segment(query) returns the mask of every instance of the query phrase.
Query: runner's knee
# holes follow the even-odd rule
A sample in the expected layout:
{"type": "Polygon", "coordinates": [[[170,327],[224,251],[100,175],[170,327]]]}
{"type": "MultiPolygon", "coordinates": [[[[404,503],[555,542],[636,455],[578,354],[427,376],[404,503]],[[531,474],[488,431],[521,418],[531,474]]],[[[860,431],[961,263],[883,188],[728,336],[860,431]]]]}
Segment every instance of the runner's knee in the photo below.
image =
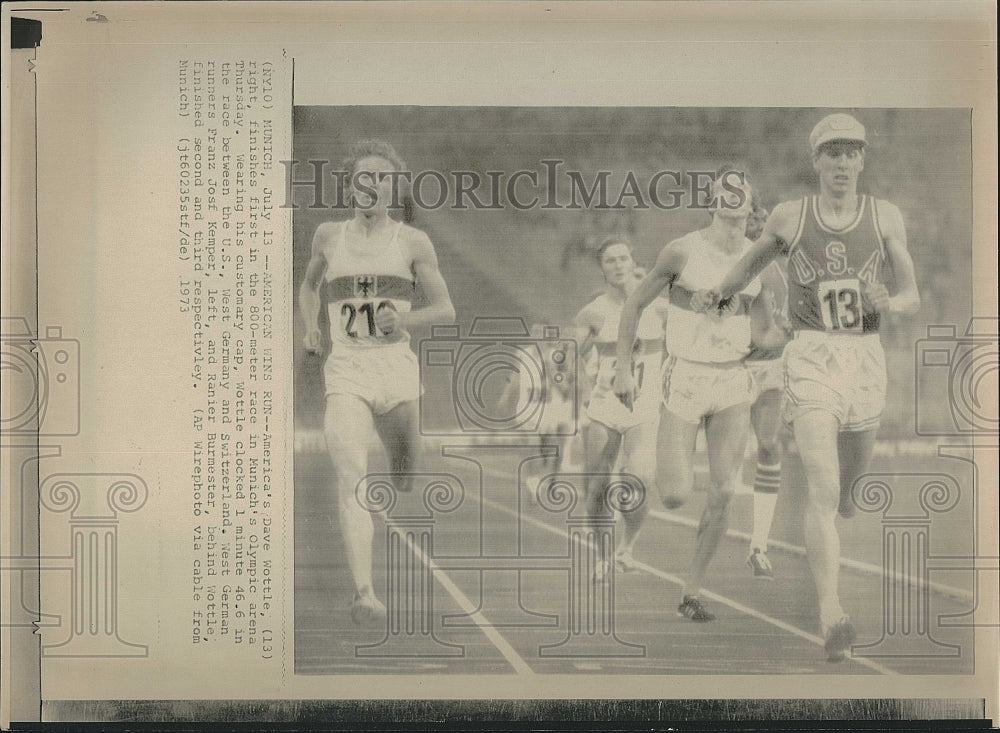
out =
{"type": "Polygon", "coordinates": [[[367,450],[363,451],[352,448],[339,449],[331,444],[330,449],[331,459],[335,476],[339,484],[349,483],[353,492],[353,487],[361,478],[365,474],[367,465],[367,450]]]}
{"type": "Polygon", "coordinates": [[[693,477],[671,476],[666,481],[662,474],[658,481],[658,485],[662,502],[667,509],[672,510],[681,507],[689,498],[693,488],[693,477]]]}
{"type": "Polygon", "coordinates": [[[367,495],[366,487],[359,482],[354,482],[350,490],[342,488],[338,493],[338,504],[342,521],[348,521],[353,523],[370,521],[370,512],[365,508],[371,504],[367,495]]]}
{"type": "Polygon", "coordinates": [[[710,511],[717,512],[724,512],[728,507],[735,492],[735,475],[727,480],[709,487],[706,493],[706,506],[710,511]]]}
{"type": "Polygon", "coordinates": [[[641,485],[642,497],[643,503],[647,503],[654,493],[655,481],[655,470],[648,470],[637,471],[635,475],[641,485]]]}
{"type": "Polygon", "coordinates": [[[839,505],[840,497],[840,492],[839,485],[835,483],[831,484],[825,483],[821,485],[810,485],[809,490],[809,502],[813,509],[823,512],[836,513],[839,505]]]}
{"type": "Polygon", "coordinates": [[[687,497],[686,495],[683,496],[675,494],[667,494],[661,493],[662,504],[669,510],[674,510],[683,506],[686,501],[687,497]]]}

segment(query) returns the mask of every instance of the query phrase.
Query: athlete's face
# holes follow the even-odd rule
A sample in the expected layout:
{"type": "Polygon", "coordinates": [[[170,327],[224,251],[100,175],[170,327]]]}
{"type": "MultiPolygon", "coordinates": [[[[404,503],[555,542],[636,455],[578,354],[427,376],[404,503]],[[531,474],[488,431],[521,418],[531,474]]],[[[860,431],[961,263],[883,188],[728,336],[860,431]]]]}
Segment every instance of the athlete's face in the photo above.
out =
{"type": "Polygon", "coordinates": [[[858,178],[864,167],[864,147],[858,142],[840,142],[834,141],[821,146],[814,156],[814,169],[819,173],[821,189],[837,195],[849,195],[856,191],[858,178]]]}
{"type": "Polygon", "coordinates": [[[392,200],[393,177],[387,174],[394,172],[395,168],[391,162],[379,156],[372,156],[360,159],[356,165],[350,182],[355,206],[363,210],[378,208],[384,209],[392,200]]]}
{"type": "Polygon", "coordinates": [[[714,213],[718,216],[737,219],[748,217],[752,209],[752,192],[744,176],[732,170],[720,176],[713,184],[714,213]]]}
{"type": "Polygon", "coordinates": [[[623,243],[608,246],[602,254],[600,263],[605,280],[611,285],[621,286],[634,276],[635,264],[629,246],[623,243]]]}

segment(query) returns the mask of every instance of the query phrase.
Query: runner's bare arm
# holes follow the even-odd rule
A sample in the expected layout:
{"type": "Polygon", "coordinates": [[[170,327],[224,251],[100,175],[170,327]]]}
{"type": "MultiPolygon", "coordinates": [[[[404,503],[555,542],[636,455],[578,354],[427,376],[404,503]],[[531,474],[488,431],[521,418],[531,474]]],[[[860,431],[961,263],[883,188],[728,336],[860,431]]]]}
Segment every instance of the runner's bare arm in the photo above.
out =
{"type": "Polygon", "coordinates": [[[789,325],[782,312],[782,305],[780,301],[784,296],[784,284],[773,262],[760,273],[761,290],[752,305],[750,313],[753,344],[759,348],[769,350],[782,348],[789,339],[789,325]]]}
{"type": "Polygon", "coordinates": [[[654,302],[655,312],[660,319],[663,326],[665,327],[667,321],[669,309],[667,298],[659,297],[654,302]]]}
{"type": "Polygon", "coordinates": [[[619,400],[629,408],[635,396],[631,370],[632,350],[636,334],[640,314],[664,289],[668,287],[683,269],[686,259],[686,253],[674,242],[664,247],[651,270],[627,299],[622,308],[619,324],[616,354],[617,361],[614,391],[619,400]]]}
{"type": "Polygon", "coordinates": [[[890,297],[884,284],[865,285],[864,294],[876,311],[909,315],[915,313],[919,310],[921,302],[912,259],[908,251],[906,231],[901,212],[895,205],[885,201],[876,201],[878,217],[881,223],[887,258],[895,275],[898,291],[895,295],[890,297]]]}
{"type": "Polygon", "coordinates": [[[319,354],[321,349],[321,336],[318,320],[321,303],[319,290],[327,265],[326,258],[323,252],[332,224],[325,223],[318,226],[313,238],[311,258],[307,266],[306,273],[299,291],[299,307],[306,331],[304,339],[304,345],[307,352],[311,354],[319,354]]]}
{"type": "Polygon", "coordinates": [[[384,309],[376,317],[376,325],[384,333],[389,333],[397,327],[403,327],[408,329],[426,327],[436,324],[445,324],[455,322],[455,312],[447,286],[439,270],[437,257],[433,246],[429,238],[424,232],[408,227],[404,229],[412,259],[413,273],[427,300],[427,305],[404,314],[391,309],[384,309]]]}
{"type": "Polygon", "coordinates": [[[594,348],[596,336],[603,324],[603,316],[589,304],[577,313],[573,320],[572,327],[572,336],[577,344],[577,392],[580,403],[585,406],[589,403],[590,395],[594,387],[595,375],[587,373],[586,366],[590,350],[594,348]]]}
{"type": "Polygon", "coordinates": [[[501,414],[513,414],[516,409],[520,381],[518,372],[510,371],[497,397],[497,404],[501,414]]]}
{"type": "Polygon", "coordinates": [[[590,398],[597,379],[597,372],[588,368],[595,348],[591,340],[589,345],[585,351],[578,351],[577,373],[578,393],[579,403],[585,407],[589,405],[590,398]]]}
{"type": "Polygon", "coordinates": [[[763,231],[752,247],[728,274],[714,291],[720,301],[742,291],[772,260],[787,253],[788,242],[794,237],[801,208],[801,202],[785,202],[776,207],[765,223],[763,231]]]}
{"type": "Polygon", "coordinates": [[[588,304],[577,313],[573,320],[571,336],[577,344],[577,353],[581,359],[592,346],[594,338],[601,327],[602,318],[598,312],[588,304]]]}

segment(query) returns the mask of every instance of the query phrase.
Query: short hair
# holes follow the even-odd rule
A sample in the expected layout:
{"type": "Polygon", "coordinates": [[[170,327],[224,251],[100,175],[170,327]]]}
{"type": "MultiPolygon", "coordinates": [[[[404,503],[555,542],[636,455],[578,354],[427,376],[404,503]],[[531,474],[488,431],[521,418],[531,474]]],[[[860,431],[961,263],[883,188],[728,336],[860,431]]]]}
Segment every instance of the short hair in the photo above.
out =
{"type": "MultiPolygon", "coordinates": [[[[750,178],[745,169],[730,162],[725,162],[716,169],[713,181],[717,181],[727,174],[732,173],[738,174],[742,183],[749,187],[750,190],[751,220],[762,210],[766,219],[766,213],[761,202],[759,193],[756,187],[750,182],[750,178]]],[[[714,209],[710,213],[714,217],[714,209]]],[[[750,237],[752,240],[756,237],[750,237]]]]}
{"type": "Polygon", "coordinates": [[[615,245],[622,244],[626,246],[630,253],[634,255],[634,247],[629,237],[623,234],[613,234],[604,237],[600,242],[596,251],[596,257],[599,264],[606,250],[615,245]]]}
{"type": "Polygon", "coordinates": [[[716,169],[713,183],[718,181],[728,174],[736,174],[741,184],[750,187],[751,197],[755,196],[754,187],[750,182],[749,177],[744,168],[740,167],[733,163],[728,162],[722,164],[716,169]]]}
{"type": "Polygon", "coordinates": [[[354,178],[356,164],[361,160],[370,157],[380,157],[391,163],[396,171],[401,171],[405,168],[405,164],[392,145],[387,142],[376,139],[367,139],[353,143],[349,146],[348,153],[342,164],[342,170],[347,171],[348,181],[354,178]]]}
{"type": "Polygon", "coordinates": [[[762,203],[762,197],[757,187],[751,184],[749,176],[745,171],[731,163],[725,163],[716,170],[716,181],[727,173],[735,172],[739,174],[744,182],[750,189],[750,205],[751,209],[747,219],[746,236],[750,241],[756,241],[759,237],[769,213],[762,203]]]}
{"type": "MultiPolygon", "coordinates": [[[[362,160],[369,157],[379,157],[384,159],[392,165],[396,171],[404,170],[405,164],[392,145],[386,141],[375,139],[365,139],[349,145],[347,156],[342,160],[341,171],[346,172],[346,178],[338,181],[337,185],[343,195],[348,195],[351,191],[357,164],[362,160]]],[[[393,184],[397,187],[397,193],[401,193],[405,208],[409,190],[405,180],[401,182],[397,180],[393,184]]],[[[350,203],[353,207],[353,196],[350,203]]]]}

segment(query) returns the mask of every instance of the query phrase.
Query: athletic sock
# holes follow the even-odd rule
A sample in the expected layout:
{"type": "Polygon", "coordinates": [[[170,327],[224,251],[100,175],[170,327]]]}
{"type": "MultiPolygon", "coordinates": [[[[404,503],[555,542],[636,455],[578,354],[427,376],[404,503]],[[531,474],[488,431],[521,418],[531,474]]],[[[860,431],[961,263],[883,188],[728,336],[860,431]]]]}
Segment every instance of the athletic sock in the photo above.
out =
{"type": "Polygon", "coordinates": [[[781,462],[772,465],[768,465],[758,462],[754,484],[753,529],[751,544],[751,550],[756,549],[766,552],[769,535],[775,510],[781,475],[781,462]]]}

